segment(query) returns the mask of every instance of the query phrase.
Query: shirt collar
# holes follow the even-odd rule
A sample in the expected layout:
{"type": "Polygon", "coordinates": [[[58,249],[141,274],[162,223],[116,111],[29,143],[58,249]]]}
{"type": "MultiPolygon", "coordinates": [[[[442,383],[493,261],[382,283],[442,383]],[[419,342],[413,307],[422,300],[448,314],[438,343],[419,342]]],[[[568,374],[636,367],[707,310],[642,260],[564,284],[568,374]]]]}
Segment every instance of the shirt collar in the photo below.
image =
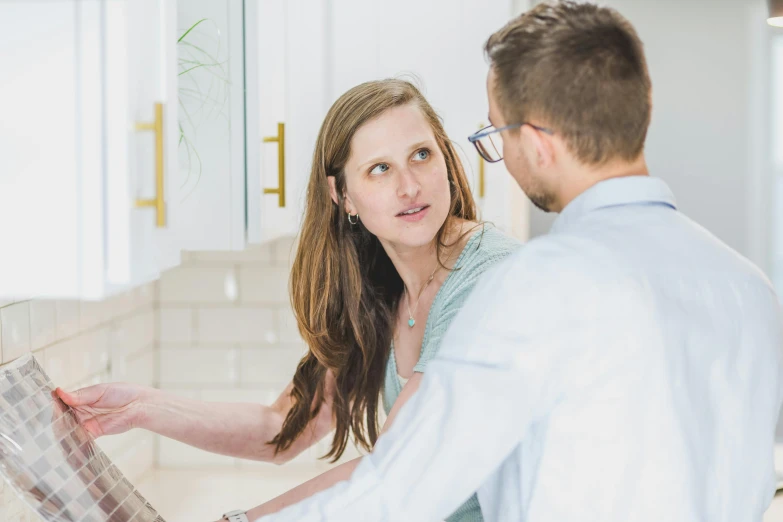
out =
{"type": "Polygon", "coordinates": [[[551,232],[556,232],[561,230],[566,226],[593,211],[607,207],[640,204],[661,204],[676,209],[676,202],[673,194],[666,183],[663,180],[644,175],[613,178],[602,181],[594,185],[579,195],[566,206],[552,225],[551,232]]]}

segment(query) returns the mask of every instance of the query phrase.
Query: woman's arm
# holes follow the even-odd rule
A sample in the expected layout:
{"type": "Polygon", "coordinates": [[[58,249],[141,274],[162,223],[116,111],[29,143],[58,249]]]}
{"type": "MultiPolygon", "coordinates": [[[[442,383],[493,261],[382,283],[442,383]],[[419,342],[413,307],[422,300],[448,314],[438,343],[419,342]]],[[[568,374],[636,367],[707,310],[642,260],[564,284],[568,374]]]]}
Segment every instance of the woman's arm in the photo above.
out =
{"type": "Polygon", "coordinates": [[[327,401],[321,406],[318,416],[312,420],[290,448],[275,455],[273,446],[268,444],[280,431],[292,403],[290,395],[293,385],[289,385],[271,406],[249,403],[219,403],[199,401],[179,397],[164,391],[127,384],[109,384],[93,386],[69,393],[58,388],[57,393],[65,403],[72,406],[80,421],[90,433],[97,437],[123,432],[136,427],[146,429],[162,435],[211,452],[237,457],[281,464],[290,460],[332,431],[334,424],[329,390],[333,388],[333,376],[327,374],[327,401]]]}
{"type": "MultiPolygon", "coordinates": [[[[357,458],[337,466],[307,482],[249,511],[248,520],[254,520],[262,516],[274,513],[326,489],[339,482],[349,478],[361,459],[357,458]]],[[[401,407],[417,392],[423,373],[415,373],[404,387],[394,404],[392,409],[384,424],[381,435],[387,431],[392,424],[401,407]]]]}
{"type": "Polygon", "coordinates": [[[211,452],[242,458],[282,464],[292,459],[328,434],[333,428],[331,405],[322,405],[317,417],[310,422],[303,432],[288,449],[275,455],[274,446],[268,444],[280,431],[291,405],[290,393],[292,388],[291,383],[271,406],[251,403],[219,403],[198,401],[177,397],[160,392],[148,403],[142,427],[165,436],[211,452]]]}

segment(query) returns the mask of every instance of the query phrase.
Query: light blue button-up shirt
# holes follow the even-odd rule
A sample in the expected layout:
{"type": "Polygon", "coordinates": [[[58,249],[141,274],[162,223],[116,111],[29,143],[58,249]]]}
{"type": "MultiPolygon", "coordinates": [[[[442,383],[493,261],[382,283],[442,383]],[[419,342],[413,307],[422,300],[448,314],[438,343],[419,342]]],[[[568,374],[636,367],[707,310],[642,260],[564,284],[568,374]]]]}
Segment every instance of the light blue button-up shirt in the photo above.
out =
{"type": "Polygon", "coordinates": [[[549,235],[532,241],[486,274],[452,324],[437,356],[429,364],[418,393],[404,406],[392,427],[349,480],[262,521],[370,521],[433,522],[448,515],[476,490],[486,522],[678,522],[759,522],[774,493],[773,445],[775,426],[782,399],[783,330],[779,302],[769,282],[759,270],[676,209],[674,198],[663,181],[643,175],[602,181],[575,199],[562,212],[549,235]]]}

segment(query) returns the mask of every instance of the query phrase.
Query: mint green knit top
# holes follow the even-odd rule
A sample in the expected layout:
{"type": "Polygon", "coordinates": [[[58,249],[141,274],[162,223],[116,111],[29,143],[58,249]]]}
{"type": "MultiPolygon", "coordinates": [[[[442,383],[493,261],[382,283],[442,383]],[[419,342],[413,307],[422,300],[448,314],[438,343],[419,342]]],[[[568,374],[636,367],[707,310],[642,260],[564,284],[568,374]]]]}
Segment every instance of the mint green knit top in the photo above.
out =
{"type": "MultiPolygon", "coordinates": [[[[426,323],[419,359],[414,368],[414,372],[425,372],[427,363],[433,358],[440,348],[441,342],[451,322],[458,312],[482,274],[496,263],[504,259],[521,246],[519,242],[502,234],[489,223],[471,235],[457,261],[438,292],[431,306],[426,323]]],[[[382,396],[384,409],[388,414],[402,390],[392,345],[386,369],[382,396]]],[[[475,494],[448,518],[446,522],[483,522],[478,500],[475,494]]]]}

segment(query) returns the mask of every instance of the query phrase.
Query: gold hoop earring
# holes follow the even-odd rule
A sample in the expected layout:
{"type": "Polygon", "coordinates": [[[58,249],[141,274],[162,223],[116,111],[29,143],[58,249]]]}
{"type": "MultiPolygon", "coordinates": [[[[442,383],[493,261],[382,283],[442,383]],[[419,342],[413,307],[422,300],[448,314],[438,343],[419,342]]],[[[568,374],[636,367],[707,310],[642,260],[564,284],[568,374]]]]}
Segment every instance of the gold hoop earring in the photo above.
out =
{"type": "Polygon", "coordinates": [[[357,214],[353,216],[348,211],[348,220],[351,225],[355,225],[358,224],[359,220],[359,216],[358,212],[357,214]],[[354,221],[352,221],[351,217],[355,217],[357,219],[354,221]]]}

